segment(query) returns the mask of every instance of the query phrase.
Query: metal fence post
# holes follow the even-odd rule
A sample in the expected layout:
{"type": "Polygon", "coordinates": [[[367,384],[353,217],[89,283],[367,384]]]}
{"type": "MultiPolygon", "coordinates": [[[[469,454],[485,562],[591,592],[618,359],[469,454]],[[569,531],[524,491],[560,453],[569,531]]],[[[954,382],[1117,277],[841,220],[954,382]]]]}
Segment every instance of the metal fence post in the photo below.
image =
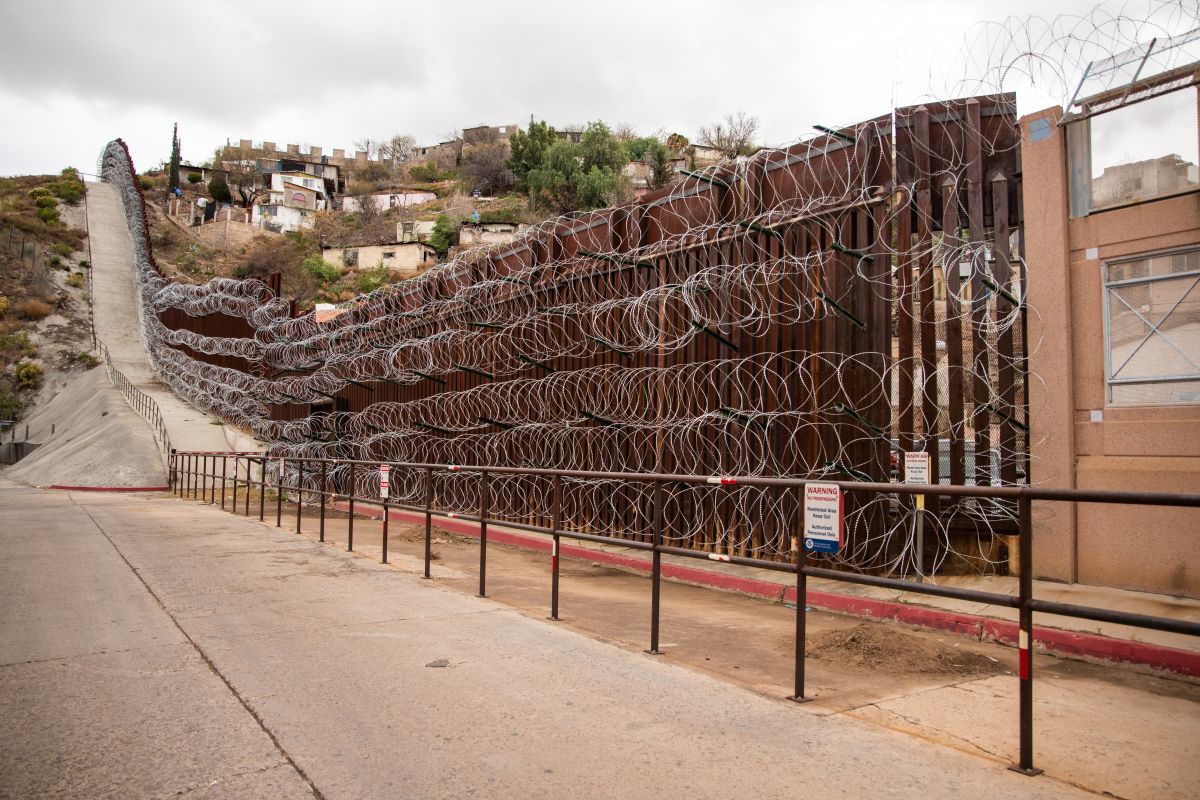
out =
{"type": "Polygon", "coordinates": [[[1024,494],[1018,499],[1019,511],[1019,652],[1019,762],[1009,769],[1028,776],[1038,775],[1043,771],[1033,766],[1033,671],[1032,548],[1032,501],[1024,494]]]}
{"type": "Polygon", "coordinates": [[[224,510],[226,497],[227,471],[227,464],[228,456],[224,454],[220,456],[222,465],[221,478],[222,478],[221,489],[221,509],[224,510]]]}
{"type": "Polygon", "coordinates": [[[231,513],[236,515],[237,511],[238,491],[238,473],[240,461],[240,457],[234,454],[234,468],[232,474],[232,488],[231,513]]]}
{"type": "Polygon", "coordinates": [[[551,593],[551,613],[549,620],[559,621],[559,581],[560,537],[558,532],[561,528],[562,520],[561,510],[562,496],[562,475],[555,475],[553,480],[552,497],[552,524],[551,593]]]}
{"type": "Polygon", "coordinates": [[[177,493],[178,488],[176,479],[177,473],[177,461],[178,459],[175,448],[170,449],[169,484],[170,489],[173,494],[177,493]]]}
{"type": "Polygon", "coordinates": [[[280,461],[280,468],[277,483],[277,515],[276,524],[277,528],[281,527],[282,503],[282,497],[284,486],[285,462],[282,458],[280,461]]]}
{"type": "Polygon", "coordinates": [[[659,647],[660,600],[661,586],[661,554],[663,519],[663,485],[661,481],[656,480],[654,491],[653,524],[652,585],[651,620],[651,639],[650,648],[644,652],[655,655],[661,654],[659,647]]]}
{"type": "Polygon", "coordinates": [[[216,453],[212,453],[207,457],[212,460],[206,464],[206,477],[209,499],[209,504],[216,504],[216,463],[217,457],[216,453]],[[211,466],[207,466],[210,462],[211,466]]]}
{"type": "Polygon", "coordinates": [[[296,520],[296,528],[295,533],[300,534],[302,531],[302,523],[301,516],[303,501],[303,489],[304,463],[302,460],[298,462],[297,485],[296,520]]]}
{"type": "Polygon", "coordinates": [[[382,556],[381,563],[385,564],[388,563],[388,541],[389,511],[387,498],[382,498],[383,510],[382,537],[382,556]]]}
{"type": "MultiPolygon", "coordinates": [[[[792,534],[792,545],[795,550],[795,556],[797,572],[796,579],[796,602],[794,680],[794,693],[786,699],[799,703],[807,702],[813,699],[805,696],[806,630],[807,598],[807,551],[802,540],[802,531],[794,530],[792,534]]],[[[801,516],[803,513],[803,490],[801,490],[801,516]]]]}
{"type": "Polygon", "coordinates": [[[252,470],[253,458],[247,455],[247,475],[245,483],[245,492],[246,494],[244,506],[245,510],[244,513],[246,517],[249,517],[250,509],[250,500],[252,481],[252,470]]]}
{"type": "Polygon", "coordinates": [[[348,494],[348,542],[347,551],[353,552],[353,538],[355,486],[355,462],[351,460],[350,464],[348,494]]]}
{"type": "Polygon", "coordinates": [[[326,502],[327,480],[327,461],[321,461],[321,477],[319,509],[319,542],[325,542],[325,516],[326,502]]]}
{"type": "Polygon", "coordinates": [[[479,597],[486,597],[486,567],[487,545],[487,516],[489,503],[490,475],[485,469],[481,474],[480,499],[480,545],[479,568],[479,597]]]}
{"type": "Polygon", "coordinates": [[[265,455],[261,458],[260,477],[260,489],[259,512],[259,519],[260,523],[264,521],[265,493],[266,475],[268,467],[268,460],[265,455]]]}
{"type": "Polygon", "coordinates": [[[425,530],[424,549],[424,578],[431,579],[431,539],[432,517],[433,487],[433,477],[432,468],[426,467],[426,474],[425,530]]]}

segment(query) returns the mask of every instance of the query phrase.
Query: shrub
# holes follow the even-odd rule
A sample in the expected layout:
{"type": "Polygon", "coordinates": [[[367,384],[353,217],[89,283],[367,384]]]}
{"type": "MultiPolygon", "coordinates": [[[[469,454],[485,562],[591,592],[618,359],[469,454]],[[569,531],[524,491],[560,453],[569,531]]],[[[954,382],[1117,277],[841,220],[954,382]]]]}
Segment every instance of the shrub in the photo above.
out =
{"type": "Polygon", "coordinates": [[[425,163],[413,165],[410,169],[410,174],[413,180],[423,182],[436,182],[447,179],[453,176],[453,172],[443,172],[432,162],[425,163]]]}
{"type": "Polygon", "coordinates": [[[225,177],[218,172],[208,183],[208,190],[210,195],[215,201],[225,203],[232,203],[232,195],[225,177]]]}
{"type": "Polygon", "coordinates": [[[196,172],[189,172],[187,176],[187,182],[190,184],[196,184],[201,183],[203,179],[201,174],[196,172]]]}
{"type": "Polygon", "coordinates": [[[78,352],[74,358],[75,362],[84,367],[84,369],[89,370],[98,366],[99,360],[96,356],[88,352],[78,352]]]}
{"type": "Polygon", "coordinates": [[[49,189],[40,186],[33,189],[28,192],[29,197],[36,201],[41,198],[50,197],[52,194],[49,189]]]}
{"type": "Polygon", "coordinates": [[[309,256],[304,259],[302,267],[305,272],[324,284],[329,284],[337,280],[341,274],[341,270],[335,265],[329,263],[319,256],[309,256]]]}
{"type": "Polygon", "coordinates": [[[49,207],[42,207],[37,210],[36,215],[38,218],[48,225],[58,222],[60,216],[57,208],[49,207]]]}
{"type": "Polygon", "coordinates": [[[34,358],[37,354],[37,349],[29,339],[28,333],[23,330],[12,334],[0,335],[0,359],[6,361],[15,361],[21,358],[34,358]]]}
{"type": "Polygon", "coordinates": [[[79,261],[78,266],[82,269],[90,269],[91,267],[90,261],[85,259],[79,261]]]}
{"type": "Polygon", "coordinates": [[[73,205],[79,202],[84,197],[84,187],[82,182],[76,178],[66,178],[52,183],[47,186],[54,196],[69,204],[73,205]]]}
{"type": "Polygon", "coordinates": [[[66,281],[68,285],[74,288],[83,288],[86,282],[84,275],[80,272],[74,272],[67,276],[66,281]]]}
{"type": "Polygon", "coordinates": [[[375,291],[388,282],[389,274],[386,268],[381,264],[374,268],[363,273],[357,278],[356,287],[360,292],[365,294],[375,291]]]}
{"type": "Polygon", "coordinates": [[[54,254],[64,258],[69,257],[73,251],[71,247],[63,243],[54,243],[49,247],[49,251],[54,254]]]}
{"type": "Polygon", "coordinates": [[[39,320],[49,315],[52,310],[50,305],[39,299],[31,298],[20,304],[16,309],[17,313],[24,318],[30,320],[39,320]]]}
{"type": "Polygon", "coordinates": [[[51,196],[40,196],[35,199],[35,206],[38,208],[56,208],[58,203],[58,198],[51,196]]]}
{"type": "Polygon", "coordinates": [[[139,184],[142,190],[150,190],[154,188],[154,181],[148,177],[142,176],[139,179],[139,184]]]}
{"type": "Polygon", "coordinates": [[[16,365],[14,373],[19,388],[24,389],[35,389],[40,385],[43,377],[43,371],[41,366],[36,363],[28,361],[22,361],[16,365]]]}
{"type": "Polygon", "coordinates": [[[15,420],[19,415],[23,408],[24,404],[20,396],[15,392],[11,381],[5,378],[0,380],[0,419],[7,420],[15,420]]]}
{"type": "Polygon", "coordinates": [[[0,294],[0,315],[5,314],[8,310],[10,305],[10,301],[8,297],[0,294]]]}

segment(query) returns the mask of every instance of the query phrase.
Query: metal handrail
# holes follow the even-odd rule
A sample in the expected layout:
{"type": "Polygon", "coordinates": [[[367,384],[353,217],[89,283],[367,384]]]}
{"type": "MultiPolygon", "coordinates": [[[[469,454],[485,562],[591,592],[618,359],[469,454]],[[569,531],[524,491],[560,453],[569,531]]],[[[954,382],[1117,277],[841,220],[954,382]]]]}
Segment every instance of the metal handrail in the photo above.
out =
{"type": "MultiPolygon", "coordinates": [[[[224,509],[228,458],[234,458],[233,511],[237,511],[238,461],[247,459],[245,514],[250,514],[250,463],[259,462],[259,521],[264,521],[268,468],[277,462],[280,468],[270,483],[276,490],[276,527],[282,527],[283,492],[296,491],[296,533],[302,533],[301,513],[305,496],[320,498],[320,541],[325,541],[326,500],[331,496],[348,499],[348,550],[353,551],[354,501],[383,507],[382,562],[387,563],[389,510],[417,512],[425,517],[424,578],[431,578],[431,534],[433,517],[448,517],[480,524],[479,596],[486,593],[487,528],[491,524],[552,536],[551,587],[551,620],[558,620],[559,573],[558,560],[560,538],[593,541],[651,553],[651,624],[649,653],[658,654],[662,554],[712,560],[714,553],[664,544],[664,486],[670,483],[708,484],[718,491],[740,486],[774,487],[799,491],[801,501],[805,485],[816,481],[800,478],[616,472],[278,456],[261,453],[206,451],[173,452],[171,490],[179,496],[206,499],[215,505],[220,482],[220,504],[224,509]],[[653,536],[650,542],[562,529],[563,478],[603,479],[654,484],[653,536]],[[489,517],[491,475],[543,476],[553,479],[551,527],[540,526],[489,517]],[[376,469],[384,465],[424,476],[424,505],[390,502],[388,498],[356,496],[354,478],[357,468],[376,469]],[[434,471],[478,473],[482,483],[478,516],[434,508],[434,471]],[[329,491],[329,466],[349,467],[348,492],[329,491]],[[284,485],[284,474],[289,463],[297,470],[294,486],[284,485]],[[315,478],[319,474],[319,489],[303,486],[306,471],[315,478]]],[[[805,648],[807,579],[811,577],[1014,608],[1018,609],[1020,756],[1011,769],[1030,776],[1042,772],[1033,765],[1033,615],[1035,611],[1189,635],[1200,636],[1200,623],[1035,599],[1033,593],[1032,501],[1134,504],[1200,508],[1200,494],[1106,491],[1046,488],[900,484],[820,480],[845,492],[1012,499],[1018,504],[1018,595],[1013,595],[840,571],[812,565],[798,535],[792,533],[793,564],[721,554],[719,561],[796,574],[795,693],[788,698],[801,703],[812,698],[805,696],[805,648]]]]}
{"type": "Polygon", "coordinates": [[[103,341],[96,339],[96,348],[102,355],[110,383],[120,390],[128,405],[148,422],[152,427],[155,439],[164,458],[164,466],[170,471],[172,467],[172,451],[169,434],[158,405],[151,396],[139,388],[131,381],[114,365],[107,347],[103,341]]]}

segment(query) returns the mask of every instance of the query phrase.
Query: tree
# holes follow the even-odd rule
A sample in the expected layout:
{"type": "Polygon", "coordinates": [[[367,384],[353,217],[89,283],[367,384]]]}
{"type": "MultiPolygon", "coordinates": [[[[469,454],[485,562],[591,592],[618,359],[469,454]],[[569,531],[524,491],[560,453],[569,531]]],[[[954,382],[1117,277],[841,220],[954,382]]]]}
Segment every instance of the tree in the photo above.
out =
{"type": "Polygon", "coordinates": [[[748,116],[743,112],[738,112],[736,116],[727,113],[722,121],[699,128],[698,141],[701,145],[718,149],[727,158],[731,159],[741,155],[751,155],[755,150],[755,138],[758,132],[759,120],[754,116],[748,116]]]}
{"type": "Polygon", "coordinates": [[[352,143],[356,150],[366,153],[368,159],[373,159],[378,155],[381,144],[378,140],[373,139],[369,137],[367,137],[353,141],[352,143]]]}
{"type": "Polygon", "coordinates": [[[580,171],[580,157],[578,153],[579,146],[565,140],[557,140],[546,150],[540,166],[530,172],[527,178],[531,205],[561,212],[573,210],[575,206],[575,177],[580,171]]]}
{"type": "Polygon", "coordinates": [[[581,171],[575,178],[575,199],[579,210],[587,210],[614,205],[624,200],[627,194],[627,181],[621,172],[594,166],[585,172],[581,171]]]}
{"type": "Polygon", "coordinates": [[[458,243],[458,229],[451,221],[449,217],[443,214],[438,216],[429,239],[429,243],[438,253],[440,257],[445,257],[450,247],[458,243]]]}
{"type": "Polygon", "coordinates": [[[249,208],[263,189],[260,173],[257,168],[257,161],[253,150],[227,145],[217,150],[212,161],[212,167],[226,171],[227,188],[237,193],[243,206],[249,208]]]}
{"type": "Polygon", "coordinates": [[[464,148],[460,166],[460,173],[465,184],[472,190],[478,190],[482,193],[490,195],[515,184],[515,177],[506,164],[508,153],[508,148],[503,141],[485,144],[475,145],[464,148]]]}
{"type": "Polygon", "coordinates": [[[671,154],[667,146],[660,142],[655,141],[655,145],[651,147],[646,159],[651,171],[648,181],[649,188],[658,189],[670,185],[674,179],[674,170],[671,163],[671,154]]]}
{"type": "Polygon", "coordinates": [[[410,161],[417,147],[415,138],[409,135],[395,134],[379,146],[379,153],[381,157],[389,161],[391,174],[395,175],[398,165],[410,161]]]}
{"type": "Polygon", "coordinates": [[[605,123],[597,121],[589,124],[580,138],[579,147],[582,160],[581,166],[584,172],[590,172],[593,167],[610,170],[619,171],[629,159],[624,147],[605,123]]]}
{"type": "Polygon", "coordinates": [[[665,142],[668,149],[675,154],[682,154],[690,144],[689,140],[681,134],[677,133],[672,133],[666,138],[665,142]]]}
{"type": "Polygon", "coordinates": [[[549,126],[545,121],[531,123],[527,132],[515,131],[509,141],[511,153],[508,160],[507,165],[515,177],[519,191],[526,192],[530,190],[528,179],[529,173],[541,167],[546,152],[556,141],[555,129],[549,126]]]}
{"type": "Polygon", "coordinates": [[[208,184],[208,192],[215,202],[232,203],[232,196],[227,181],[222,173],[216,172],[208,184]]]}
{"type": "Polygon", "coordinates": [[[625,147],[630,161],[645,161],[648,155],[656,145],[662,144],[656,137],[650,136],[631,139],[625,142],[625,147]]]}
{"type": "Polygon", "coordinates": [[[172,146],[168,172],[168,184],[167,186],[168,194],[172,194],[176,189],[180,187],[179,168],[181,161],[180,151],[181,145],[178,135],[178,123],[174,123],[172,146]]]}

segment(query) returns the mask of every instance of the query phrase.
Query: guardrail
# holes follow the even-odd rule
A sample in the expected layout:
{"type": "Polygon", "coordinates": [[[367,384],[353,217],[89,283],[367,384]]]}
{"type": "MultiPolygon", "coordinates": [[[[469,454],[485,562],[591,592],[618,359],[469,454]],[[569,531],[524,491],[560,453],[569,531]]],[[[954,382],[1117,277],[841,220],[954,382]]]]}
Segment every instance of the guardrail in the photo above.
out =
{"type": "Polygon", "coordinates": [[[179,496],[217,503],[217,482],[224,509],[229,458],[234,459],[232,509],[236,514],[239,461],[247,459],[245,515],[250,516],[250,463],[259,463],[259,520],[264,521],[266,489],[275,488],[276,527],[282,527],[283,492],[296,492],[296,533],[302,532],[301,514],[305,496],[319,498],[319,539],[324,542],[327,497],[347,498],[349,509],[347,549],[353,551],[354,501],[383,507],[382,562],[387,564],[388,512],[393,509],[424,514],[424,578],[431,578],[431,534],[433,517],[450,517],[480,524],[479,596],[486,596],[487,528],[490,523],[552,537],[550,620],[558,620],[559,582],[558,553],[561,538],[603,543],[651,553],[651,625],[649,654],[659,654],[661,559],[663,554],[732,563],[795,574],[797,594],[793,701],[805,702],[805,650],[807,578],[812,577],[1018,609],[1019,620],[1019,761],[1009,769],[1031,776],[1042,772],[1033,765],[1033,614],[1039,612],[1189,635],[1200,636],[1200,623],[1036,599],[1033,595],[1032,501],[1132,504],[1200,508],[1200,494],[1182,494],[1045,489],[1040,488],[899,484],[781,478],[601,472],[314,458],[272,457],[261,453],[181,451],[172,453],[171,490],[179,496]],[[792,533],[793,564],[664,545],[664,486],[670,483],[709,484],[716,493],[741,485],[796,490],[802,503],[807,483],[836,483],[842,492],[937,497],[1005,499],[1016,502],[1019,510],[1018,596],[830,569],[810,564],[798,531],[792,533]],[[652,483],[654,500],[651,542],[562,529],[563,481],[574,479],[652,483]],[[491,475],[540,476],[552,480],[552,525],[548,527],[489,517],[491,475]],[[360,497],[355,493],[355,473],[359,470],[377,470],[386,464],[396,478],[405,472],[423,475],[424,501],[420,506],[391,501],[386,497],[360,497]],[[434,507],[435,474],[444,472],[478,474],[480,483],[478,516],[434,507]],[[347,492],[331,491],[331,468],[348,470],[347,492]],[[295,476],[293,485],[283,483],[289,468],[295,476]],[[266,477],[275,463],[278,467],[269,483],[266,477]]]}
{"type": "Polygon", "coordinates": [[[104,342],[96,339],[96,348],[102,355],[105,365],[107,375],[111,383],[120,390],[130,407],[151,424],[155,439],[164,458],[164,465],[168,470],[172,469],[172,451],[169,435],[160,410],[153,398],[135,385],[115,366],[104,342]]]}

